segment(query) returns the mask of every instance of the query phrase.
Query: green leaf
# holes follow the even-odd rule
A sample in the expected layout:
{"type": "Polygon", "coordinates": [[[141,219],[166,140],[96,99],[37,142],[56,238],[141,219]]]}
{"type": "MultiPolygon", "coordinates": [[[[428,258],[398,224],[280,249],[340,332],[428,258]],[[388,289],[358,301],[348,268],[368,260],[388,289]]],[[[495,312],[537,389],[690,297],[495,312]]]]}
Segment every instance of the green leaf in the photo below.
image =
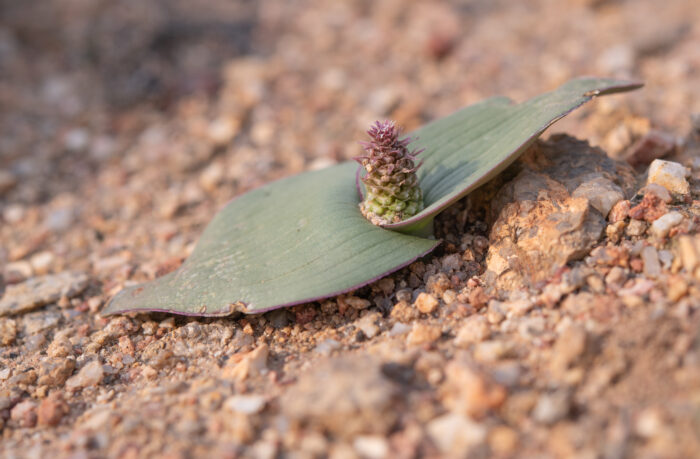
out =
{"type": "Polygon", "coordinates": [[[433,122],[410,134],[417,139],[410,146],[425,149],[420,157],[424,162],[418,173],[424,197],[425,209],[412,218],[384,227],[407,233],[414,233],[427,225],[441,211],[498,174],[514,161],[552,124],[595,96],[615,93],[640,88],[641,84],[608,79],[581,78],[570,81],[554,91],[541,95],[521,104],[515,105],[506,97],[495,97],[463,109],[451,115],[433,122]]]}
{"type": "Polygon", "coordinates": [[[569,82],[554,92],[545,94],[517,106],[505,98],[492,98],[430,124],[411,135],[420,137],[414,145],[425,149],[423,166],[419,171],[427,208],[414,218],[382,228],[372,225],[359,213],[355,177],[356,164],[348,162],[324,170],[302,174],[275,182],[238,197],[218,213],[206,229],[192,254],[179,269],[154,281],[125,289],[115,296],[102,313],[107,314],[131,311],[160,311],[191,315],[217,316],[239,311],[255,313],[330,297],[358,288],[399,269],[433,250],[440,242],[423,237],[431,234],[431,223],[436,214],[504,169],[551,124],[594,96],[638,88],[640,84],[598,79],[580,79],[569,82]]]}
{"type": "Polygon", "coordinates": [[[152,282],[122,291],[109,304],[104,313],[140,310],[161,311],[194,315],[227,315],[234,311],[259,312],[282,306],[288,306],[337,295],[373,281],[408,264],[432,250],[439,242],[389,231],[371,224],[360,214],[354,179],[355,163],[345,163],[337,166],[288,178],[252,191],[232,201],[209,224],[192,254],[179,269],[152,282]]]}

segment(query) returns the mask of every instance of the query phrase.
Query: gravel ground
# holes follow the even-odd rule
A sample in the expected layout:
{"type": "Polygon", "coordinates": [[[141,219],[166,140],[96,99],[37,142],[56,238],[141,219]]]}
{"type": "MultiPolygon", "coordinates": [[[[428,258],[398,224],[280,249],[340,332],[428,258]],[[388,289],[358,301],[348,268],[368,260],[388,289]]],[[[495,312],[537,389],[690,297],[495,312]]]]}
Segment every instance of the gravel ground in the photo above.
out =
{"type": "Polygon", "coordinates": [[[700,110],[700,11],[693,1],[603,0],[322,2],[224,1],[101,1],[0,1],[0,454],[4,457],[331,457],[335,458],[432,457],[698,457],[700,447],[700,119],[691,117],[700,110]],[[434,254],[349,295],[256,316],[198,319],[158,314],[102,317],[99,310],[122,287],[152,279],[180,266],[213,214],[231,198],[271,180],[356,157],[365,128],[376,119],[393,118],[408,130],[497,93],[522,101],[582,74],[645,80],[642,91],[596,100],[555,126],[556,134],[539,143],[496,179],[442,213],[435,225],[443,244],[434,254]]]}

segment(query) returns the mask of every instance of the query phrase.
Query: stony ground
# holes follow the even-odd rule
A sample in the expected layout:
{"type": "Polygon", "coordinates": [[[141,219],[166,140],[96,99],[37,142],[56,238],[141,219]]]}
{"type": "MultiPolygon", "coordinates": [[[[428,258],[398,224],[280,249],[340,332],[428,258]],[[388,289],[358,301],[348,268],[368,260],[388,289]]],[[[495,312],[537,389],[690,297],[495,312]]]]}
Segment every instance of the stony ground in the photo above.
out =
{"type": "Polygon", "coordinates": [[[652,1],[578,0],[414,2],[228,1],[152,1],[0,1],[0,454],[4,457],[568,457],[698,457],[700,447],[700,121],[690,116],[700,111],[700,11],[691,0],[652,1]],[[216,210],[234,196],[274,179],[357,156],[362,132],[374,119],[393,118],[409,129],[496,93],[521,100],[557,86],[571,77],[590,74],[642,79],[648,86],[635,93],[595,101],[554,127],[573,136],[553,136],[536,146],[498,178],[445,212],[435,225],[443,244],[434,254],[354,294],[257,316],[199,320],[158,314],[101,318],[103,304],[125,285],[152,279],[179,266],[216,210]]]}

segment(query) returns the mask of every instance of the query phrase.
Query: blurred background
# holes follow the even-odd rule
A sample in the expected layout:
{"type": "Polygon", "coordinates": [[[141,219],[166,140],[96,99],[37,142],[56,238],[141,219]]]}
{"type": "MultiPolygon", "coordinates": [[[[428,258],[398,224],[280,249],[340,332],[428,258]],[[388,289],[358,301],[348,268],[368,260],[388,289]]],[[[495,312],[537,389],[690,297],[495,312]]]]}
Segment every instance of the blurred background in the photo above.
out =
{"type": "Polygon", "coordinates": [[[647,82],[643,91],[596,101],[555,127],[603,146],[613,156],[622,156],[627,148],[652,128],[678,139],[691,129],[690,114],[700,111],[700,8],[695,0],[543,0],[367,1],[125,0],[0,0],[0,264],[6,284],[37,274],[70,268],[90,271],[110,291],[126,279],[144,280],[184,257],[213,213],[233,196],[273,179],[357,156],[365,128],[375,119],[394,118],[408,130],[489,96],[505,95],[519,101],[554,88],[572,77],[587,75],[632,78],[647,82]]]}

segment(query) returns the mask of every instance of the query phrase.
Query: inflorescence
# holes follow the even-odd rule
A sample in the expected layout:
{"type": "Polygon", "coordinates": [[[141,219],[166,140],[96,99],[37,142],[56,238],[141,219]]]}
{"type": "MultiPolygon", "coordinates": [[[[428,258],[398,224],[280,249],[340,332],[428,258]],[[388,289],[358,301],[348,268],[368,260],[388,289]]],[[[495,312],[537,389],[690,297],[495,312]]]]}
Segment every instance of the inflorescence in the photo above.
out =
{"type": "Polygon", "coordinates": [[[413,139],[409,138],[399,139],[400,130],[394,121],[376,121],[367,132],[371,139],[369,142],[361,142],[366,154],[354,159],[363,166],[367,173],[362,179],[367,191],[365,198],[360,204],[361,213],[375,225],[384,225],[399,222],[415,215],[423,209],[423,198],[416,172],[423,162],[416,164],[416,158],[423,150],[409,151],[407,147],[413,139]]]}

